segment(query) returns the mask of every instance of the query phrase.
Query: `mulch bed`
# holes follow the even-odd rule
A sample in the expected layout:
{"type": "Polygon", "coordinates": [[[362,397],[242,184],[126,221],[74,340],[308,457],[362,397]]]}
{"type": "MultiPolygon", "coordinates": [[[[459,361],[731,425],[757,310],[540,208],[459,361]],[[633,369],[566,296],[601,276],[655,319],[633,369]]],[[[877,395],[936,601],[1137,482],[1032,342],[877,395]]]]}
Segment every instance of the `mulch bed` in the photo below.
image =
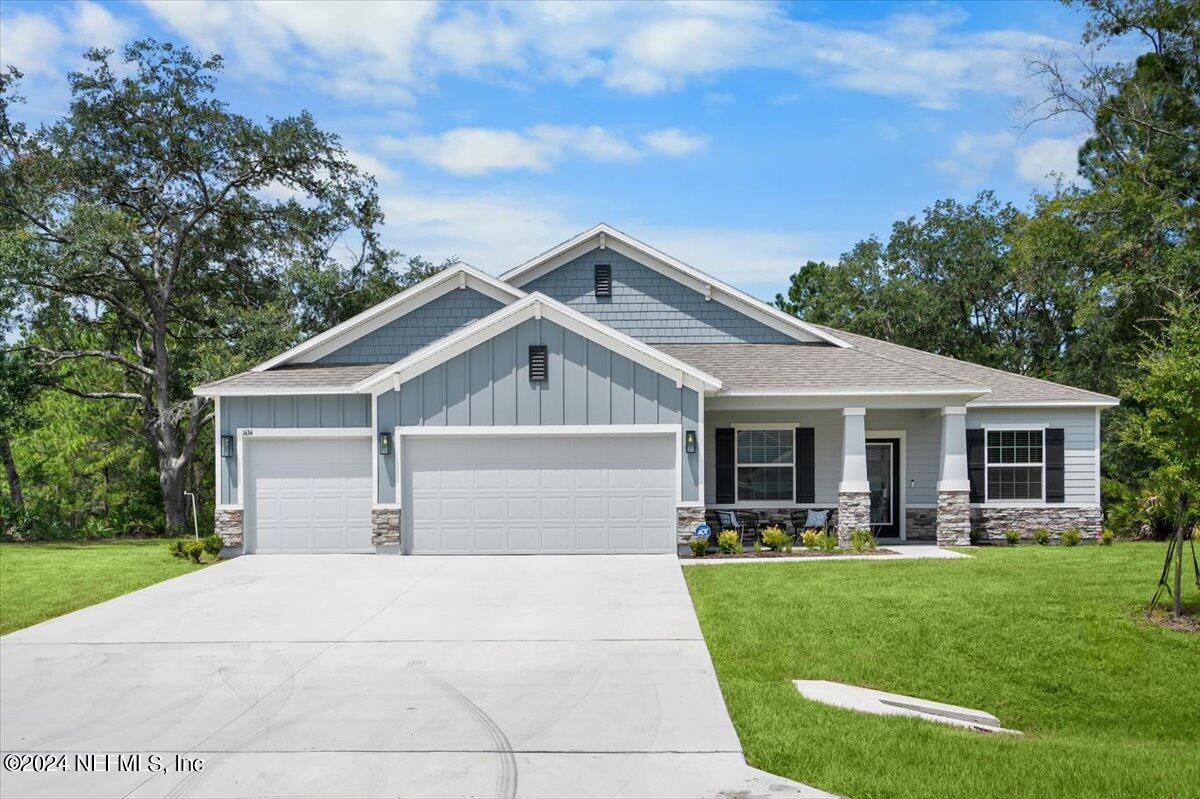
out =
{"type": "Polygon", "coordinates": [[[1176,631],[1196,634],[1200,634],[1200,616],[1192,615],[1185,613],[1178,619],[1173,618],[1169,611],[1156,610],[1147,618],[1144,611],[1137,614],[1139,618],[1151,624],[1176,631]]]}
{"type": "MultiPolygon", "coordinates": [[[[726,559],[751,559],[792,558],[798,557],[813,558],[853,555],[870,556],[899,554],[894,551],[883,548],[859,553],[852,550],[837,550],[833,551],[811,550],[798,548],[790,552],[782,552],[771,550],[763,550],[759,552],[748,549],[741,553],[710,552],[704,555],[703,559],[721,560],[726,559]]],[[[687,558],[694,559],[690,554],[687,558]]]]}

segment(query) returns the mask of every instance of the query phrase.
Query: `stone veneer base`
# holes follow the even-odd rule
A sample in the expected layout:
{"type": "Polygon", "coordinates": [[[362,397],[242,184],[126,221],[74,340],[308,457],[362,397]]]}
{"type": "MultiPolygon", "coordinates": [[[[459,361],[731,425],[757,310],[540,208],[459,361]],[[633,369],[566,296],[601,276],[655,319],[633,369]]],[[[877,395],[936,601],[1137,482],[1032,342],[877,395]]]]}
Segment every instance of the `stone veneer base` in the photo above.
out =
{"type": "Polygon", "coordinates": [[[1001,507],[976,506],[970,508],[970,525],[980,541],[1005,542],[1004,532],[1009,529],[1019,530],[1022,539],[1031,539],[1035,530],[1043,527],[1050,531],[1051,535],[1057,537],[1070,528],[1078,528],[1083,539],[1094,539],[1099,537],[1103,521],[1102,510],[1098,507],[1057,507],[1053,506],[1001,507]]]}
{"type": "Polygon", "coordinates": [[[223,546],[218,557],[225,558],[236,557],[244,552],[244,517],[243,510],[239,508],[217,508],[214,517],[214,532],[222,538],[223,546]]]}
{"type": "Polygon", "coordinates": [[[922,507],[905,507],[906,523],[905,533],[907,541],[936,541],[936,529],[937,509],[922,507]]]}
{"type": "Polygon", "coordinates": [[[969,491],[939,491],[936,524],[936,536],[938,545],[970,545],[969,491]]]}
{"type": "Polygon", "coordinates": [[[375,546],[377,554],[391,554],[399,552],[401,541],[401,511],[397,508],[372,508],[371,516],[372,534],[371,542],[375,546]]]}
{"type": "Polygon", "coordinates": [[[850,545],[850,537],[852,532],[859,529],[870,529],[870,492],[839,492],[838,499],[837,530],[839,546],[846,547],[850,545]]]}

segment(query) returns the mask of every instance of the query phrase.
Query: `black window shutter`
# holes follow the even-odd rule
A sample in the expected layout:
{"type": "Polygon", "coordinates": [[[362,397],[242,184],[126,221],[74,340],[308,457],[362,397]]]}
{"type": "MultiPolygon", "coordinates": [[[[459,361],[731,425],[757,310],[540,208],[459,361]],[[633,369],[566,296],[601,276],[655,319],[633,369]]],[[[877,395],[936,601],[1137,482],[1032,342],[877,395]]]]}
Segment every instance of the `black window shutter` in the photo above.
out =
{"type": "Polygon", "coordinates": [[[796,428],[794,453],[795,461],[795,502],[800,503],[810,503],[815,502],[815,469],[814,428],[796,428]]]}
{"type": "Polygon", "coordinates": [[[605,264],[600,264],[595,266],[594,272],[595,290],[596,297],[612,297],[611,265],[605,264]]]}
{"type": "Polygon", "coordinates": [[[530,345],[528,350],[529,356],[529,380],[532,382],[544,382],[548,380],[548,368],[547,363],[548,353],[548,349],[547,345],[530,345]]]}
{"type": "Polygon", "coordinates": [[[969,490],[969,501],[975,503],[983,503],[985,498],[985,473],[986,469],[985,458],[985,431],[981,429],[966,429],[966,437],[969,490]]]}
{"type": "Polygon", "coordinates": [[[1065,503],[1064,428],[1047,428],[1045,432],[1045,442],[1046,494],[1045,501],[1049,503],[1065,503]]]}
{"type": "Polygon", "coordinates": [[[715,430],[716,477],[715,496],[717,504],[727,504],[734,503],[736,499],[735,429],[729,428],[719,428],[715,430]]]}

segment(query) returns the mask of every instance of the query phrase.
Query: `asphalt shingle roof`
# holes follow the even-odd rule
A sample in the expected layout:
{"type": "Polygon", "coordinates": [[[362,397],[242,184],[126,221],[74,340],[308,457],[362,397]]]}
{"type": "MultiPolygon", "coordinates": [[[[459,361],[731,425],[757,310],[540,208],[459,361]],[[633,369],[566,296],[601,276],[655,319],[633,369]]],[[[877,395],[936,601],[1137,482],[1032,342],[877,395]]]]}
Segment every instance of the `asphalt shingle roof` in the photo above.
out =
{"type": "Polygon", "coordinates": [[[202,393],[207,389],[220,389],[224,392],[233,389],[279,389],[284,394],[290,389],[328,389],[331,394],[347,391],[357,382],[385,368],[386,364],[369,364],[327,366],[311,365],[283,366],[260,372],[245,372],[199,386],[197,392],[202,393]]]}

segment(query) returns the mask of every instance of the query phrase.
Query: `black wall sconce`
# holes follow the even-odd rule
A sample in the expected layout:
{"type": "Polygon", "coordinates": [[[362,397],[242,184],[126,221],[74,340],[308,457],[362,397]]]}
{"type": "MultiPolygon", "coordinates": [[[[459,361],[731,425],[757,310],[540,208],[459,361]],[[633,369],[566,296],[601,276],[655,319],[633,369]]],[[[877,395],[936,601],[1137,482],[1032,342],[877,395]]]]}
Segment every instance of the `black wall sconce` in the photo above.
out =
{"type": "Polygon", "coordinates": [[[379,432],[379,455],[387,455],[391,454],[392,448],[392,434],[388,432],[379,432]]]}
{"type": "Polygon", "coordinates": [[[691,454],[695,453],[697,450],[697,436],[695,430],[687,430],[685,433],[685,449],[686,453],[691,454]]]}
{"type": "Polygon", "coordinates": [[[234,437],[229,435],[222,435],[220,441],[220,450],[222,458],[230,458],[234,457],[235,448],[234,447],[234,437]]]}

